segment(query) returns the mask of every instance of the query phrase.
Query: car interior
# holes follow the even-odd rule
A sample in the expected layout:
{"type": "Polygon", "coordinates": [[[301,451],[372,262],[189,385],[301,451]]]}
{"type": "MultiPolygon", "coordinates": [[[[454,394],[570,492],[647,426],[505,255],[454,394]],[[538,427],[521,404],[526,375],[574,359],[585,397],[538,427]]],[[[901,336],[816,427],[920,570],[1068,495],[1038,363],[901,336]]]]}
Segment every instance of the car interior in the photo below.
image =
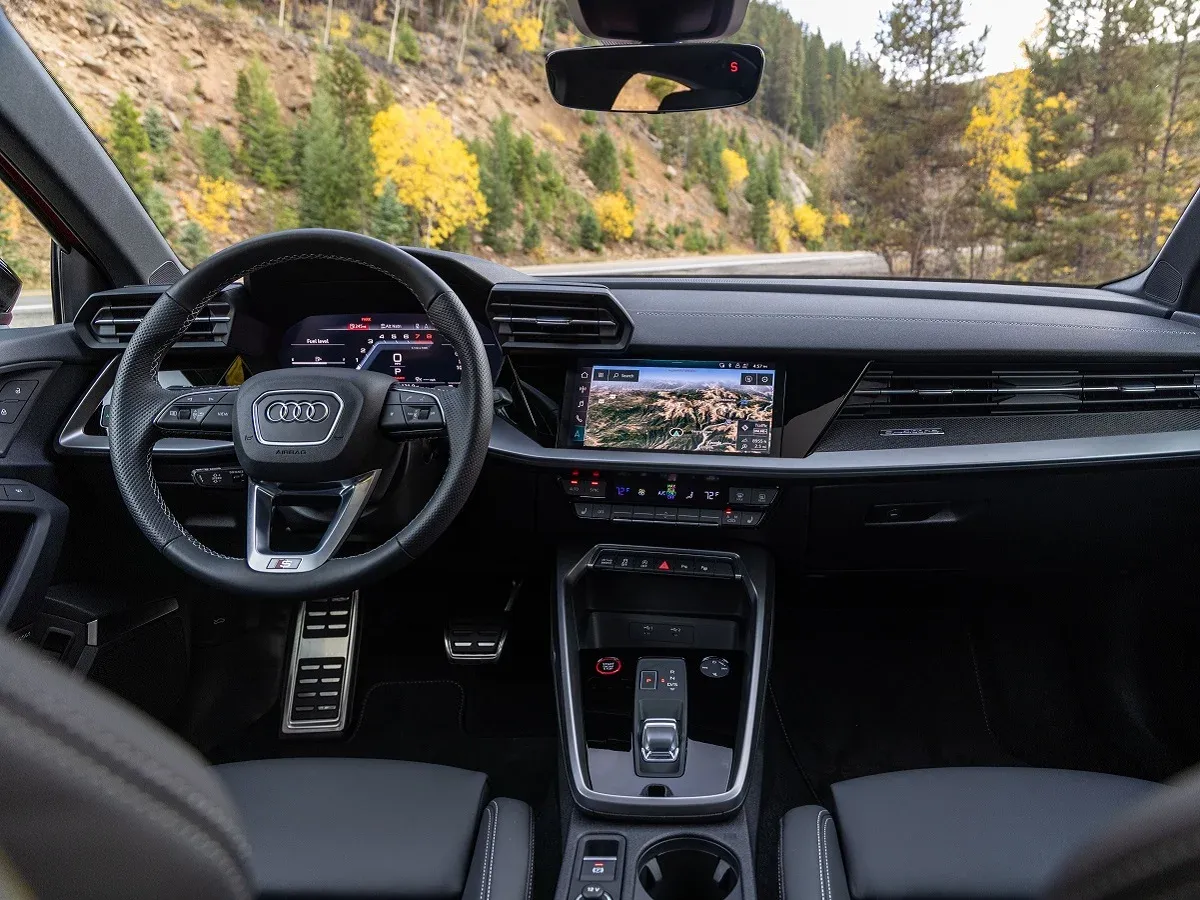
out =
{"type": "MultiPolygon", "coordinates": [[[[60,898],[411,898],[421,900],[881,900],[885,898],[1176,898],[1200,896],[1200,781],[1185,772],[1200,756],[1194,562],[1200,498],[1200,201],[1193,199],[1148,270],[1104,287],[884,279],[529,275],[480,258],[326,229],[289,229],[239,242],[186,271],[97,140],[11,24],[0,12],[0,176],[52,234],[52,326],[0,329],[0,739],[0,896],[60,898]],[[621,447],[650,398],[702,410],[701,435],[689,450],[621,447]]],[[[698,94],[675,109],[740,103],[770,61],[746,48],[738,85],[709,84],[711,41],[736,32],[745,0],[689,0],[640,16],[637,4],[582,0],[570,6],[585,34],[628,43],[577,48],[612,60],[613,78],[588,80],[587,56],[548,62],[552,95],[565,105],[612,104],[629,73],[657,65],[698,94]]],[[[20,283],[4,277],[0,311],[13,307],[20,283]]]]}

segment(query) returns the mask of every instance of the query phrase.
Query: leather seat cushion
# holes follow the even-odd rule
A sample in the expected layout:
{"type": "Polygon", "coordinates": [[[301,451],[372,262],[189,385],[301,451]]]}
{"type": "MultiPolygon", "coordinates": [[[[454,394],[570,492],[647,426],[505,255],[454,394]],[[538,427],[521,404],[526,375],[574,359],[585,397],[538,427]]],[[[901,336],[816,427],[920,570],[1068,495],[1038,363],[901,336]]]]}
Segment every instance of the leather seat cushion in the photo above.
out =
{"type": "Polygon", "coordinates": [[[894,898],[1034,898],[1045,888],[1055,868],[1122,812],[1158,789],[1159,785],[1134,779],[1086,772],[1029,768],[941,768],[891,773],[854,779],[833,785],[834,813],[852,896],[861,900],[890,900],[894,898]]]}
{"type": "Polygon", "coordinates": [[[445,900],[462,897],[486,791],[486,775],[437,765],[388,760],[332,758],[256,760],[215,767],[236,802],[251,848],[251,868],[262,897],[385,897],[445,900]]]}

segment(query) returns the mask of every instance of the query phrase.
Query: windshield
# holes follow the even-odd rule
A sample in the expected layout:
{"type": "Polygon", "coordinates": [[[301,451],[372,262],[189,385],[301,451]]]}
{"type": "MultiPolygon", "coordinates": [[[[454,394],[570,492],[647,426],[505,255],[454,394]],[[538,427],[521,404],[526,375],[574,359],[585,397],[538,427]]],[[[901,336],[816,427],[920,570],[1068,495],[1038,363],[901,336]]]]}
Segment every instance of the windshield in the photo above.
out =
{"type": "MultiPolygon", "coordinates": [[[[561,0],[0,0],[22,34],[104,144],[160,229],[188,265],[241,238],[300,225],[361,231],[395,243],[459,250],[534,272],[936,277],[1095,284],[1134,273],[1150,261],[1197,186],[1200,169],[1200,2],[1130,0],[856,0],[827,4],[751,2],[738,40],[761,45],[768,60],[760,91],[748,107],[713,112],[654,115],[575,112],[553,104],[541,63],[546,50],[583,43],[561,0]]],[[[650,76],[626,87],[630,100],[652,108],[674,83],[650,76]]]]}

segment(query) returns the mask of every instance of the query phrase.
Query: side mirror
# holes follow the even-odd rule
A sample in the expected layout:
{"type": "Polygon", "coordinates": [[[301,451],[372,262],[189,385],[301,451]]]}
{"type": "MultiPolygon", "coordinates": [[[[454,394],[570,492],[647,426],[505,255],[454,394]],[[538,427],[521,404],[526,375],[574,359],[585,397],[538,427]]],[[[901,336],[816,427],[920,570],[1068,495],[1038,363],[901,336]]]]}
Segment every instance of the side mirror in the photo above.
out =
{"type": "Polygon", "coordinates": [[[714,109],[746,104],[756,95],[766,58],[760,47],[745,44],[695,43],[671,44],[608,45],[558,50],[547,55],[546,70],[551,94],[559,105],[583,110],[656,113],[714,109]]]}
{"type": "Polygon", "coordinates": [[[4,261],[0,258],[0,325],[7,325],[11,320],[11,311],[15,305],[21,291],[22,281],[4,261]]]}

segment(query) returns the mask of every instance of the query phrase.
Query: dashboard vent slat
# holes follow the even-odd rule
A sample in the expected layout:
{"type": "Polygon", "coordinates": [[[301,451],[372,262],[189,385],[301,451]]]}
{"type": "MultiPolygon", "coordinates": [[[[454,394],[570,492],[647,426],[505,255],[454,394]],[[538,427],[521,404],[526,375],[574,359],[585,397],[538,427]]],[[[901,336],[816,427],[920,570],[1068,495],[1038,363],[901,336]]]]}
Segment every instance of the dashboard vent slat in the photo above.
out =
{"type": "MultiPolygon", "coordinates": [[[[85,308],[86,333],[100,346],[125,346],[157,298],[156,294],[143,290],[121,296],[120,292],[107,292],[91,296],[85,308]]],[[[227,299],[217,298],[207,303],[182,334],[177,344],[187,346],[224,345],[231,329],[233,315],[231,303],[227,299]]]]}
{"type": "Polygon", "coordinates": [[[873,366],[863,375],[841,410],[838,417],[871,419],[1019,414],[1061,414],[1115,410],[1200,408],[1200,371],[1181,370],[1105,372],[1101,369],[1068,371],[952,369],[873,366]]]}
{"type": "Polygon", "coordinates": [[[598,350],[621,349],[627,344],[632,325],[616,298],[605,288],[595,285],[531,283],[527,284],[497,284],[492,289],[487,306],[487,315],[499,344],[506,349],[594,349],[598,350]]]}

